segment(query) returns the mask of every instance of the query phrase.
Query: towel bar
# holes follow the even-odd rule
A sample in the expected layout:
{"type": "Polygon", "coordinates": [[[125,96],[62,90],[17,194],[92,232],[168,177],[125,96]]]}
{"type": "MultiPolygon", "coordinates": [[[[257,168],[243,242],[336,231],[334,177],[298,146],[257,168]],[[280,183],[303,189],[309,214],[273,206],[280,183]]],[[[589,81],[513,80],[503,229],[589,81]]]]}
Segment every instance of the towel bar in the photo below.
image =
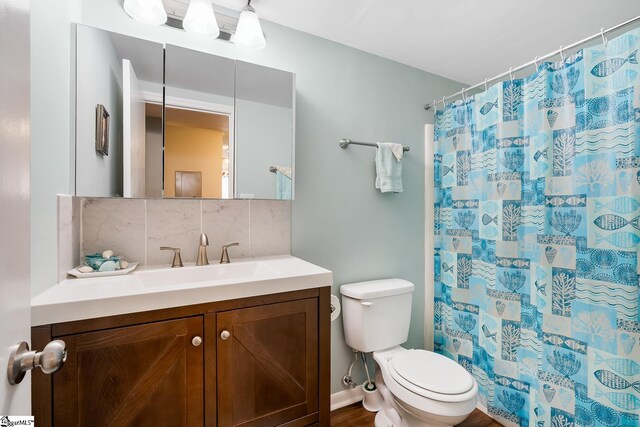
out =
{"type": "MultiPolygon", "coordinates": [[[[339,142],[339,146],[344,149],[345,149],[351,144],[358,145],[376,147],[377,149],[377,144],[373,143],[359,142],[353,141],[349,139],[341,139],[339,142]]],[[[408,146],[403,146],[403,151],[406,152],[410,151],[410,147],[408,146]]]]}

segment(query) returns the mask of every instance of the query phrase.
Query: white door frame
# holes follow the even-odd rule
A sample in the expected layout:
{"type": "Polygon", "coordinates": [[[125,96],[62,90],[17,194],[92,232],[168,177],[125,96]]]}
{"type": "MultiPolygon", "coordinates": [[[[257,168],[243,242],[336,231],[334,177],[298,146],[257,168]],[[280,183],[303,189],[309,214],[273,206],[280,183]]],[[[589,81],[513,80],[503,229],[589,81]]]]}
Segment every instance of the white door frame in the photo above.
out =
{"type": "MultiPolygon", "coordinates": [[[[228,151],[229,155],[229,184],[228,193],[230,198],[233,198],[235,191],[235,140],[235,126],[234,117],[235,113],[234,106],[214,103],[186,98],[171,96],[165,96],[164,103],[165,107],[177,108],[185,110],[210,113],[227,116],[229,120],[229,147],[228,151]]],[[[157,104],[163,104],[162,94],[156,92],[142,91],[146,102],[157,104]]],[[[163,149],[163,163],[164,161],[164,147],[163,149]]],[[[164,193],[164,185],[163,187],[163,195],[164,193]]]]}

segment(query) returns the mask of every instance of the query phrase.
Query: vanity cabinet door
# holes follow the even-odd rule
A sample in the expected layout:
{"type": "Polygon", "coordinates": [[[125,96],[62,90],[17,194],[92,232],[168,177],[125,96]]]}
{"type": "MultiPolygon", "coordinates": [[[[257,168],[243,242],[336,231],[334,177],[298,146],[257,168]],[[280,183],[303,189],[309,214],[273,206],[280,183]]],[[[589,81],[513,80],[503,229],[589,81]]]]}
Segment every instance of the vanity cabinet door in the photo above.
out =
{"type": "Polygon", "coordinates": [[[192,426],[203,425],[203,347],[195,337],[202,337],[203,321],[201,316],[158,322],[60,337],[67,343],[68,357],[64,368],[53,376],[53,426],[192,426]]]}
{"type": "Polygon", "coordinates": [[[218,427],[237,426],[275,426],[298,420],[291,425],[308,425],[318,422],[318,299],[311,298],[217,313],[217,353],[218,427]]]}

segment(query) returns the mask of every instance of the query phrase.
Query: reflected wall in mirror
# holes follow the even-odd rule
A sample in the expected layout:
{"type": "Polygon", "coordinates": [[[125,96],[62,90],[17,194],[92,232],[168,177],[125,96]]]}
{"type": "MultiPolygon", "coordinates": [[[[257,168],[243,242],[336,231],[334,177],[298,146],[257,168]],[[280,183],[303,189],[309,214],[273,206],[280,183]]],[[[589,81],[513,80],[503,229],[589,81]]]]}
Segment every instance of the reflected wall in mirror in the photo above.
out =
{"type": "Polygon", "coordinates": [[[145,197],[145,103],[152,102],[162,106],[162,82],[163,45],[81,25],[77,25],[76,50],[76,196],[111,197],[116,196],[145,197]],[[109,152],[106,156],[95,150],[96,105],[102,104],[109,113],[109,152]]]}
{"type": "Polygon", "coordinates": [[[234,100],[235,61],[229,59],[170,45],[166,46],[165,91],[165,110],[164,189],[163,197],[233,198],[234,111],[235,99],[234,100]],[[187,182],[189,191],[184,191],[187,182]],[[201,176],[198,184],[196,176],[201,176]]]}
{"type": "Polygon", "coordinates": [[[295,74],[240,61],[236,61],[236,124],[237,128],[236,141],[236,198],[275,199],[293,199],[293,180],[295,96],[295,74]]]}

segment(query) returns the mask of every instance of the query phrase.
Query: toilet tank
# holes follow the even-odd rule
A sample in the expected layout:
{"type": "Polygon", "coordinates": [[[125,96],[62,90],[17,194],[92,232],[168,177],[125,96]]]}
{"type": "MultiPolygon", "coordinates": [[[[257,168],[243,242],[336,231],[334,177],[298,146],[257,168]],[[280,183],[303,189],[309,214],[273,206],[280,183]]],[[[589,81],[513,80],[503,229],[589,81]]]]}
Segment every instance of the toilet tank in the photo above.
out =
{"type": "Polygon", "coordinates": [[[341,286],[343,323],[346,343],[353,349],[363,352],[371,352],[390,348],[401,344],[407,341],[411,315],[412,294],[415,288],[412,283],[402,279],[395,278],[347,284],[341,286]]]}

